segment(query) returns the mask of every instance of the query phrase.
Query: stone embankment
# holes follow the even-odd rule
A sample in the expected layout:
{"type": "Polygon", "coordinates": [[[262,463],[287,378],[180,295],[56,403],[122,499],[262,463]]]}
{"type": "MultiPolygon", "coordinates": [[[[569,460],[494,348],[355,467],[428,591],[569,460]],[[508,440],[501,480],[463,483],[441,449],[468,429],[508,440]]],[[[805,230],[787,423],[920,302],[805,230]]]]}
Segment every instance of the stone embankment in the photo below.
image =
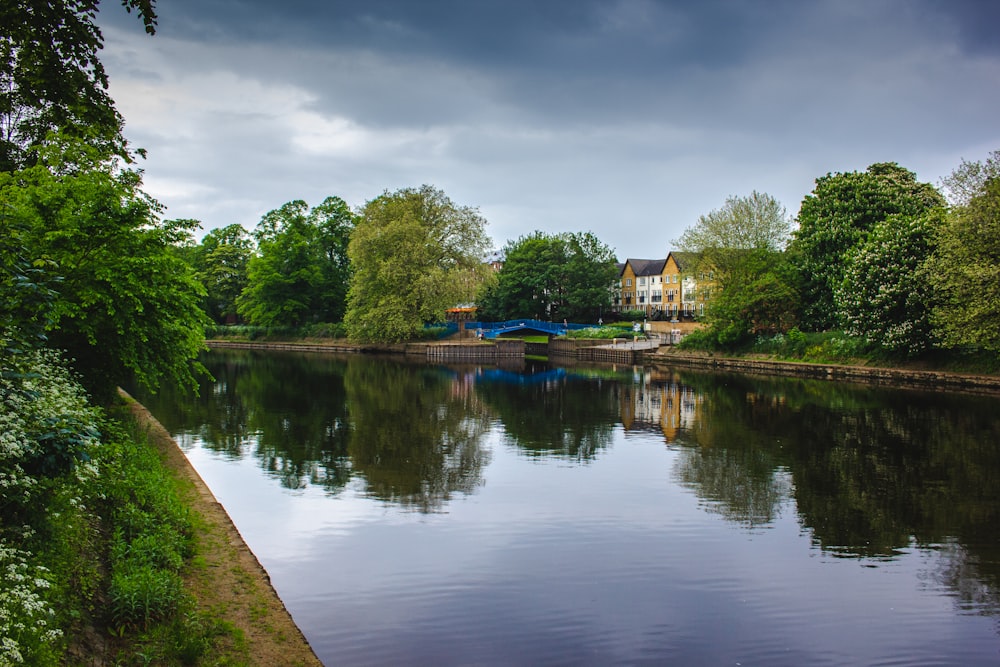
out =
{"type": "Polygon", "coordinates": [[[516,357],[523,358],[524,354],[547,354],[552,358],[572,358],[576,360],[625,364],[701,368],[712,370],[854,382],[900,387],[940,389],[993,394],[1000,394],[1000,376],[964,374],[929,370],[857,366],[730,357],[681,352],[671,346],[659,346],[652,342],[623,341],[609,345],[607,341],[575,339],[551,339],[543,352],[536,344],[525,345],[521,340],[512,339],[494,344],[475,341],[461,342],[413,343],[393,345],[357,345],[345,343],[306,343],[247,342],[219,340],[206,341],[210,348],[223,348],[351,353],[398,354],[438,363],[457,362],[491,363],[516,357]]]}
{"type": "Polygon", "coordinates": [[[667,349],[646,357],[646,363],[656,366],[703,368],[712,370],[756,374],[777,375],[911,388],[938,389],[993,394],[1000,394],[1000,376],[970,375],[949,372],[898,368],[873,367],[722,357],[704,354],[689,354],[667,349]]]}

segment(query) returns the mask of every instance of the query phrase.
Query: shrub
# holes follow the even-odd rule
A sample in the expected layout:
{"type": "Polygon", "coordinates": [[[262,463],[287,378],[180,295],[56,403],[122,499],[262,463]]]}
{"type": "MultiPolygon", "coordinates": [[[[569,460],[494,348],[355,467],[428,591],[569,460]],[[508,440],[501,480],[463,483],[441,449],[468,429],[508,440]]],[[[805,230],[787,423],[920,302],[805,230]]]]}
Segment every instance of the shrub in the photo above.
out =
{"type": "Polygon", "coordinates": [[[184,599],[181,579],[177,573],[147,564],[126,564],[114,570],[109,591],[110,612],[112,624],[119,629],[132,628],[147,628],[152,622],[165,619],[177,611],[184,599]]]}
{"type": "Polygon", "coordinates": [[[56,615],[51,602],[46,599],[46,592],[50,586],[47,569],[31,564],[32,554],[8,546],[0,540],[0,664],[56,664],[56,652],[54,644],[62,635],[62,631],[52,626],[56,615]]]}

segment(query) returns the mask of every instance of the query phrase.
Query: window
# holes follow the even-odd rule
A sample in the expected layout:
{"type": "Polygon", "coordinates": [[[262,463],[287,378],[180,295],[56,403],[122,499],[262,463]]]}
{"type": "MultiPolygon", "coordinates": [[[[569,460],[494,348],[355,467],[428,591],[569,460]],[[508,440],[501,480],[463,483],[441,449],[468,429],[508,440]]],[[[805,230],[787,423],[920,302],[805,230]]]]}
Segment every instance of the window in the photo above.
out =
{"type": "Polygon", "coordinates": [[[646,280],[644,277],[640,277],[639,279],[638,277],[638,285],[643,286],[646,284],[646,280]]]}
{"type": "Polygon", "coordinates": [[[631,278],[627,278],[626,280],[625,278],[625,285],[629,287],[632,286],[632,280],[631,278]]]}

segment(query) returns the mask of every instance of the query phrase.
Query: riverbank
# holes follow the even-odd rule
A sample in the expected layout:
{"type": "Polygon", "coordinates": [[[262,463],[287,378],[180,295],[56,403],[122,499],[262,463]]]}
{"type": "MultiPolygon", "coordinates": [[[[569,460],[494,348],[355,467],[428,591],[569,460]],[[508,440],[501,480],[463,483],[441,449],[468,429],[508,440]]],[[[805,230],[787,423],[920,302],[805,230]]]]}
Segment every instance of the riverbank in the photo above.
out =
{"type": "Polygon", "coordinates": [[[910,368],[895,368],[784,361],[738,357],[715,356],[709,353],[694,353],[668,348],[646,357],[646,362],[655,366],[706,368],[710,370],[754,374],[775,375],[835,381],[852,382],[906,388],[938,389],[993,394],[1000,394],[1000,376],[967,374],[951,372],[910,368]]]}
{"type": "Polygon", "coordinates": [[[279,665],[310,667],[321,667],[321,663],[274,590],[268,575],[236,529],[229,516],[166,430],[144,406],[127,396],[130,412],[156,448],[164,465],[180,482],[184,501],[198,518],[195,522],[197,546],[195,559],[184,574],[185,589],[197,600],[198,609],[231,626],[240,639],[227,646],[216,646],[217,664],[264,666],[279,665]]]}
{"type": "MultiPolygon", "coordinates": [[[[856,365],[784,361],[746,357],[732,357],[706,353],[682,351],[673,346],[661,346],[657,351],[644,351],[635,356],[636,363],[654,366],[680,366],[732,372],[789,376],[910,388],[939,389],[994,394],[1000,394],[1000,375],[971,374],[918,368],[896,367],[892,368],[856,365]]],[[[360,345],[337,341],[326,344],[309,342],[255,342],[207,340],[209,348],[216,348],[354,353],[397,354],[426,356],[427,343],[388,345],[360,345]]],[[[565,348],[574,350],[582,344],[591,345],[593,341],[570,341],[550,340],[548,353],[566,353],[565,348]]],[[[479,342],[470,341],[463,343],[471,348],[481,346],[479,342]]],[[[532,354],[545,354],[535,348],[532,354]]]]}

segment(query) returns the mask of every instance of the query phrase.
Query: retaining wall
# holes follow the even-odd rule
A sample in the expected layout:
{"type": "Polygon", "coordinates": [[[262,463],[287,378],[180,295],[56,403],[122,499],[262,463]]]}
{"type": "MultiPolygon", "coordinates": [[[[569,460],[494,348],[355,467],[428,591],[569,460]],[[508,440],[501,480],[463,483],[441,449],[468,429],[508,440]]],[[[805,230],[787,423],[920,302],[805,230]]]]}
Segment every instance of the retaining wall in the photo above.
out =
{"type": "Polygon", "coordinates": [[[646,361],[654,366],[663,367],[684,366],[754,374],[777,375],[863,383],[899,387],[924,388],[935,388],[995,394],[1000,394],[1000,376],[967,375],[947,372],[823,364],[718,357],[703,355],[691,355],[666,352],[647,356],[646,361]]]}

